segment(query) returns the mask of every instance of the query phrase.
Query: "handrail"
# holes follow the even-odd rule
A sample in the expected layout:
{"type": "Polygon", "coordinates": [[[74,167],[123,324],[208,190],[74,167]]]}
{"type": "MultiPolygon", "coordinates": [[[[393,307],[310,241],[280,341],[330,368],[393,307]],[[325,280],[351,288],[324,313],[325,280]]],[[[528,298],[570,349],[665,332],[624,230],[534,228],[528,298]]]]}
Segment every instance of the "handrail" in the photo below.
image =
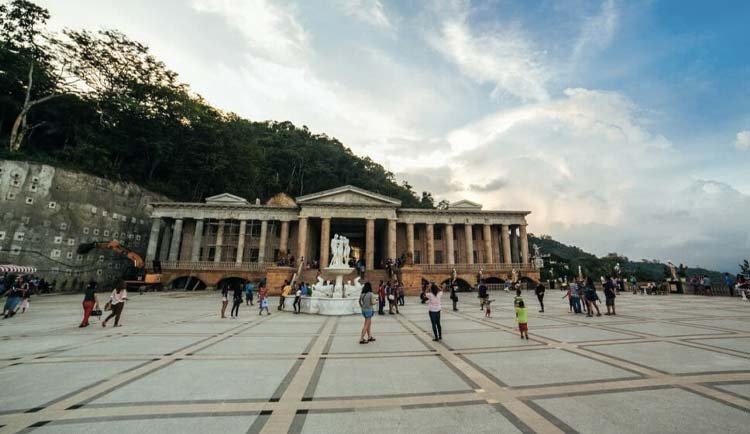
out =
{"type": "Polygon", "coordinates": [[[474,272],[478,272],[481,270],[486,272],[499,271],[505,271],[510,272],[514,270],[518,272],[527,271],[535,271],[536,269],[532,263],[527,264],[517,263],[505,264],[507,263],[476,263],[474,264],[417,264],[405,266],[405,269],[409,267],[419,269],[425,272],[450,272],[454,269],[459,273],[474,272]]]}
{"type": "Polygon", "coordinates": [[[271,262],[262,263],[252,262],[242,262],[242,263],[223,261],[224,262],[202,261],[161,261],[161,268],[164,270],[185,270],[189,269],[196,270],[217,271],[222,270],[253,271],[265,271],[267,267],[275,265],[271,262]]]}

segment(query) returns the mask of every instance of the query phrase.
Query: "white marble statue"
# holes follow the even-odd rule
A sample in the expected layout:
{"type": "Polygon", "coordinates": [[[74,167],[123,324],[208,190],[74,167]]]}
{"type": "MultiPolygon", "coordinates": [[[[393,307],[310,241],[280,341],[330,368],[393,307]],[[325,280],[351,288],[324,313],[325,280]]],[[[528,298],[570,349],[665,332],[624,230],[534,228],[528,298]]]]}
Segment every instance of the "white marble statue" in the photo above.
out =
{"type": "Polygon", "coordinates": [[[331,259],[329,267],[334,268],[342,265],[342,258],[340,253],[341,247],[342,242],[338,234],[335,234],[330,243],[331,255],[331,259]]]}
{"type": "Polygon", "coordinates": [[[345,237],[341,237],[343,238],[342,248],[343,252],[342,257],[342,261],[343,265],[348,266],[349,257],[351,252],[351,248],[350,246],[349,239],[345,237]]]}
{"type": "Polygon", "coordinates": [[[356,298],[358,299],[361,293],[363,286],[360,282],[360,278],[359,276],[354,279],[354,282],[348,280],[346,285],[344,285],[344,291],[343,298],[356,298]]]}
{"type": "Polygon", "coordinates": [[[332,296],[334,285],[327,282],[323,280],[321,276],[317,276],[317,281],[312,287],[312,292],[311,297],[322,297],[329,298],[332,296]]]}

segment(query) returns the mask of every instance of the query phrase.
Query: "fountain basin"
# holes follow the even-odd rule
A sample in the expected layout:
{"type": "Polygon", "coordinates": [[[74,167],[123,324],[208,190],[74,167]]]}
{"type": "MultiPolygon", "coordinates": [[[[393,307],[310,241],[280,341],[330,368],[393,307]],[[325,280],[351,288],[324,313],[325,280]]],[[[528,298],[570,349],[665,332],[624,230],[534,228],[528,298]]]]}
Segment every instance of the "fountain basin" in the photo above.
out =
{"type": "MultiPolygon", "coordinates": [[[[361,311],[359,304],[358,298],[335,298],[315,297],[301,296],[300,309],[301,313],[331,316],[343,316],[355,314],[359,314],[361,311]]],[[[292,312],[293,310],[294,297],[286,297],[284,305],[286,310],[292,312]]]]}

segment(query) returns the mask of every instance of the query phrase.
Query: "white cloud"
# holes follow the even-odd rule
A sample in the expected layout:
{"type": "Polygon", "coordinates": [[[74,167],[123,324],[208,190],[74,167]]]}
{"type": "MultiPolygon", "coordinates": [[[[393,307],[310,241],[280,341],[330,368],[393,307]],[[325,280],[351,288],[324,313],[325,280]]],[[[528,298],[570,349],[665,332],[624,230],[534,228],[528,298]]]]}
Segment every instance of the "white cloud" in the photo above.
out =
{"type": "Polygon", "coordinates": [[[346,14],[354,17],[370,25],[384,29],[390,30],[394,28],[393,24],[386,13],[383,4],[378,0],[343,0],[340,3],[342,9],[346,14]]]}
{"type": "Polygon", "coordinates": [[[736,137],[735,146],[737,149],[744,150],[750,150],[750,131],[744,130],[737,133],[736,137]]]}
{"type": "Polygon", "coordinates": [[[579,37],[574,45],[572,57],[574,62],[578,60],[591,52],[599,51],[607,47],[611,42],[616,30],[618,21],[618,11],[614,0],[604,0],[601,5],[599,14],[585,19],[579,37]]]}
{"type": "Polygon", "coordinates": [[[432,44],[446,59],[457,65],[462,74],[479,83],[492,83],[495,87],[491,94],[495,97],[508,94],[522,101],[545,101],[550,98],[545,84],[551,79],[552,71],[543,64],[544,53],[534,46],[521,30],[512,28],[475,34],[467,24],[468,14],[464,12],[445,17],[440,26],[440,33],[435,37],[430,38],[432,44]]]}
{"type": "Polygon", "coordinates": [[[281,7],[266,0],[193,0],[192,7],[198,12],[218,14],[224,18],[228,24],[243,35],[255,54],[270,58],[287,62],[293,62],[306,53],[310,48],[308,42],[309,36],[296,17],[293,9],[281,7]]]}

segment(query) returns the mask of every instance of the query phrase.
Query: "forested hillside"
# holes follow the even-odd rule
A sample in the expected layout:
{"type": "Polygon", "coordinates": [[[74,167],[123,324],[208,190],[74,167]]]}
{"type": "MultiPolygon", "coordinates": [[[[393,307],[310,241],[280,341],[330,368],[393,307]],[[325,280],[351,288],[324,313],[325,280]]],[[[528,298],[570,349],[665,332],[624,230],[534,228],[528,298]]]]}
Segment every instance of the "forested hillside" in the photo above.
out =
{"type": "Polygon", "coordinates": [[[214,108],[197,95],[143,45],[116,31],[90,32],[72,29],[54,35],[45,28],[49,15],[47,11],[26,0],[14,0],[0,4],[0,158],[39,161],[112,179],[130,181],[178,200],[198,200],[206,196],[227,191],[251,199],[265,199],[281,191],[296,196],[348,184],[398,198],[408,207],[433,207],[432,198],[427,192],[418,196],[407,182],[398,183],[393,174],[369,158],[360,158],[336,139],[286,122],[256,122],[214,108]]]}
{"type": "MultiPolygon", "coordinates": [[[[619,264],[621,275],[629,277],[634,275],[640,281],[655,280],[659,282],[670,275],[669,267],[663,263],[651,261],[633,261],[623,256],[606,256],[600,258],[577,247],[564,244],[544,235],[538,237],[530,235],[529,244],[538,246],[542,255],[545,256],[545,267],[542,278],[547,279],[551,276],[558,278],[566,276],[571,277],[577,276],[579,265],[584,276],[606,276],[614,274],[616,265],[619,264]]],[[[676,264],[679,277],[688,277],[696,275],[708,275],[717,282],[723,277],[721,273],[700,268],[685,267],[681,264],[676,264]]]]}

